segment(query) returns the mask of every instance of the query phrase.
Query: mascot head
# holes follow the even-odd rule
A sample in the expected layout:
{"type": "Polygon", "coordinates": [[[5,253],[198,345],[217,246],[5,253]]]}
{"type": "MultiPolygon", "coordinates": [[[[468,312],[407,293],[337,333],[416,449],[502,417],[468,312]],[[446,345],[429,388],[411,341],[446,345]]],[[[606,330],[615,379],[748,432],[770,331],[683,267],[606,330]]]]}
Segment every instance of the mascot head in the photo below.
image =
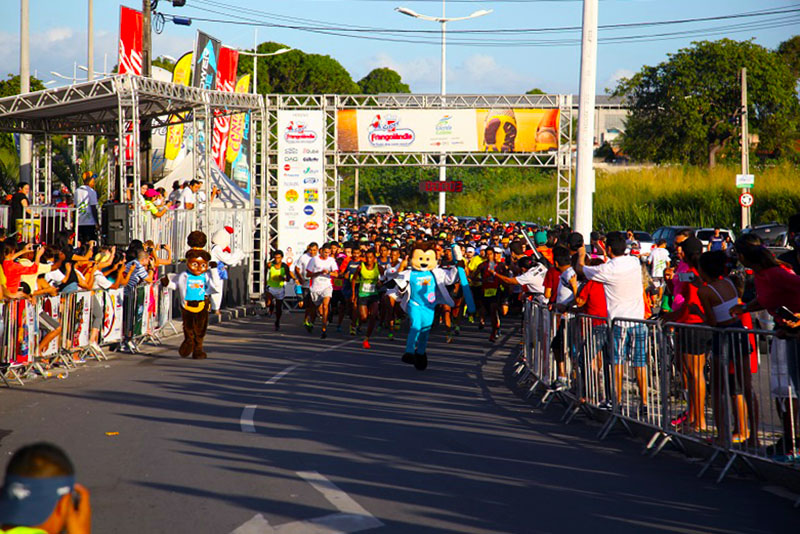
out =
{"type": "Polygon", "coordinates": [[[190,248],[195,249],[205,249],[207,242],[207,237],[203,232],[195,230],[190,233],[187,238],[187,244],[190,248]]]}
{"type": "Polygon", "coordinates": [[[187,270],[193,275],[198,276],[204,274],[208,269],[208,264],[211,259],[210,255],[207,251],[200,249],[191,249],[186,254],[187,270]]]}
{"type": "Polygon", "coordinates": [[[230,245],[231,241],[231,237],[234,231],[232,227],[226,226],[214,233],[211,240],[212,245],[218,246],[222,248],[224,252],[231,253],[230,245]]]}
{"type": "Polygon", "coordinates": [[[416,241],[413,246],[410,257],[410,263],[413,270],[420,271],[430,271],[434,269],[438,266],[438,262],[435,247],[435,243],[431,242],[416,241]]]}

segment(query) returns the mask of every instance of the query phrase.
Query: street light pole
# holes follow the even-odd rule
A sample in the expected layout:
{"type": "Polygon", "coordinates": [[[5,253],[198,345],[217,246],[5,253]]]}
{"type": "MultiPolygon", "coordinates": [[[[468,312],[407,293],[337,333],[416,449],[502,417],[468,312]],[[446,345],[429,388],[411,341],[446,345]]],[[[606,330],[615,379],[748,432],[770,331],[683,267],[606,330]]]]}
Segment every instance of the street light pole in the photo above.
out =
{"type": "Polygon", "coordinates": [[[293,50],[292,48],[285,48],[269,53],[257,53],[257,44],[254,43],[254,51],[252,52],[242,49],[237,49],[239,54],[253,56],[253,93],[257,93],[257,62],[258,58],[275,56],[283,54],[293,50]]]}
{"type": "MultiPolygon", "coordinates": [[[[408,8],[402,7],[395,8],[395,11],[405,15],[424,20],[436,22],[440,23],[441,27],[441,101],[441,106],[445,108],[446,84],[446,26],[448,22],[459,21],[476,18],[490,14],[493,10],[482,10],[476,11],[469,15],[464,17],[447,18],[445,10],[446,6],[445,1],[447,0],[442,0],[442,17],[434,17],[420,14],[408,8]]],[[[446,153],[443,149],[440,155],[439,180],[442,182],[446,181],[446,153]]],[[[443,191],[439,193],[439,215],[443,216],[446,210],[446,193],[443,191]]]]}
{"type": "Polygon", "coordinates": [[[584,240],[588,242],[592,229],[594,181],[593,158],[593,145],[596,90],[598,11],[598,0],[583,0],[583,8],[580,87],[579,92],[579,108],[576,175],[574,230],[584,235],[584,240]]]}
{"type": "MultiPolygon", "coordinates": [[[[87,43],[87,81],[92,81],[94,78],[94,43],[93,20],[93,0],[88,0],[87,43]]],[[[87,146],[91,147],[92,152],[94,148],[94,136],[87,136],[87,146]]]]}
{"type": "MultiPolygon", "coordinates": [[[[22,94],[30,92],[30,70],[29,47],[29,0],[21,0],[20,5],[21,10],[20,25],[20,91],[22,94]]],[[[31,184],[31,138],[29,134],[20,134],[20,180],[31,184]]]]}

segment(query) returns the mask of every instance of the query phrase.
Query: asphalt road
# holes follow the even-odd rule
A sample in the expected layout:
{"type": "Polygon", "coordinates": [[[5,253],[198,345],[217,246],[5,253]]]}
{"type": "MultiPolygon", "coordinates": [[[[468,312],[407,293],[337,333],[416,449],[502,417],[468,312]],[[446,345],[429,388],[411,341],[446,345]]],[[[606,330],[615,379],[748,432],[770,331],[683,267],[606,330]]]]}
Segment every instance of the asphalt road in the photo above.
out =
{"type": "Polygon", "coordinates": [[[238,533],[376,532],[387,533],[681,532],[728,533],[792,532],[800,522],[800,514],[789,501],[764,491],[757,482],[729,477],[722,485],[696,478],[697,466],[666,453],[653,460],[639,455],[641,445],[620,435],[598,443],[595,428],[582,424],[562,425],[554,413],[534,412],[509,389],[509,362],[518,339],[507,333],[498,344],[489,345],[485,333],[470,328],[450,346],[439,332],[432,335],[429,369],[421,373],[400,361],[404,338],[391,342],[381,336],[365,351],[353,337],[334,334],[325,342],[301,329],[296,314],[278,335],[262,318],[242,319],[212,327],[205,346],[211,357],[204,362],[178,358],[176,337],[162,350],[87,366],[66,380],[40,381],[0,392],[0,450],[5,460],[19,446],[40,439],[63,445],[77,463],[78,479],[92,490],[95,533],[238,533]]]}

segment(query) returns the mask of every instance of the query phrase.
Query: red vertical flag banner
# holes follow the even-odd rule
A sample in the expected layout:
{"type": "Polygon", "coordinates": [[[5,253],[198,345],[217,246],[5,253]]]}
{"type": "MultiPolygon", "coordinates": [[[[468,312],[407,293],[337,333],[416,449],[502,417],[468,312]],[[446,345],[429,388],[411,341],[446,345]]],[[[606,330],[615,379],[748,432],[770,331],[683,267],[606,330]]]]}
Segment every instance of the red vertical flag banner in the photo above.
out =
{"type": "Polygon", "coordinates": [[[141,12],[121,5],[120,10],[120,24],[118,50],[118,62],[119,66],[118,70],[119,74],[125,74],[142,75],[143,58],[142,37],[143,16],[141,12]]]}
{"type": "MultiPolygon", "coordinates": [[[[233,92],[236,80],[236,75],[238,63],[238,51],[223,46],[220,50],[216,82],[216,90],[220,91],[233,92]]],[[[226,160],[226,153],[230,121],[230,115],[221,115],[215,117],[212,138],[212,156],[218,167],[224,171],[226,160]]]]}

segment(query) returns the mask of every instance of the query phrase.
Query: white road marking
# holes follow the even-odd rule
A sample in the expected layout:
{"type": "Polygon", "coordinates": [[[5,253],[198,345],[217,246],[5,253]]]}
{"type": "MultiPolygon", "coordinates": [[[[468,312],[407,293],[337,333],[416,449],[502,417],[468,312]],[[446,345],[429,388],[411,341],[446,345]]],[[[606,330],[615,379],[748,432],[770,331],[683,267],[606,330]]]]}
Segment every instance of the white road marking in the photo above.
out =
{"type": "Polygon", "coordinates": [[[354,339],[351,339],[349,340],[341,343],[331,347],[325,349],[325,350],[319,352],[322,353],[329,352],[337,349],[354,342],[358,340],[354,339]]]}
{"type": "Polygon", "coordinates": [[[255,433],[256,431],[254,424],[254,414],[257,407],[256,405],[249,405],[244,407],[240,419],[240,424],[242,432],[255,433]]]}
{"type": "Polygon", "coordinates": [[[297,363],[296,365],[292,365],[281,371],[271,378],[264,383],[267,385],[271,385],[276,383],[284,376],[293,370],[298,367],[297,363]]]}
{"type": "Polygon", "coordinates": [[[336,513],[309,520],[291,522],[273,527],[268,522],[260,513],[255,516],[235,530],[230,534],[348,534],[385,526],[382,522],[373,516],[343,491],[318,472],[298,472],[297,474],[306,480],[341,512],[336,513]]]}

